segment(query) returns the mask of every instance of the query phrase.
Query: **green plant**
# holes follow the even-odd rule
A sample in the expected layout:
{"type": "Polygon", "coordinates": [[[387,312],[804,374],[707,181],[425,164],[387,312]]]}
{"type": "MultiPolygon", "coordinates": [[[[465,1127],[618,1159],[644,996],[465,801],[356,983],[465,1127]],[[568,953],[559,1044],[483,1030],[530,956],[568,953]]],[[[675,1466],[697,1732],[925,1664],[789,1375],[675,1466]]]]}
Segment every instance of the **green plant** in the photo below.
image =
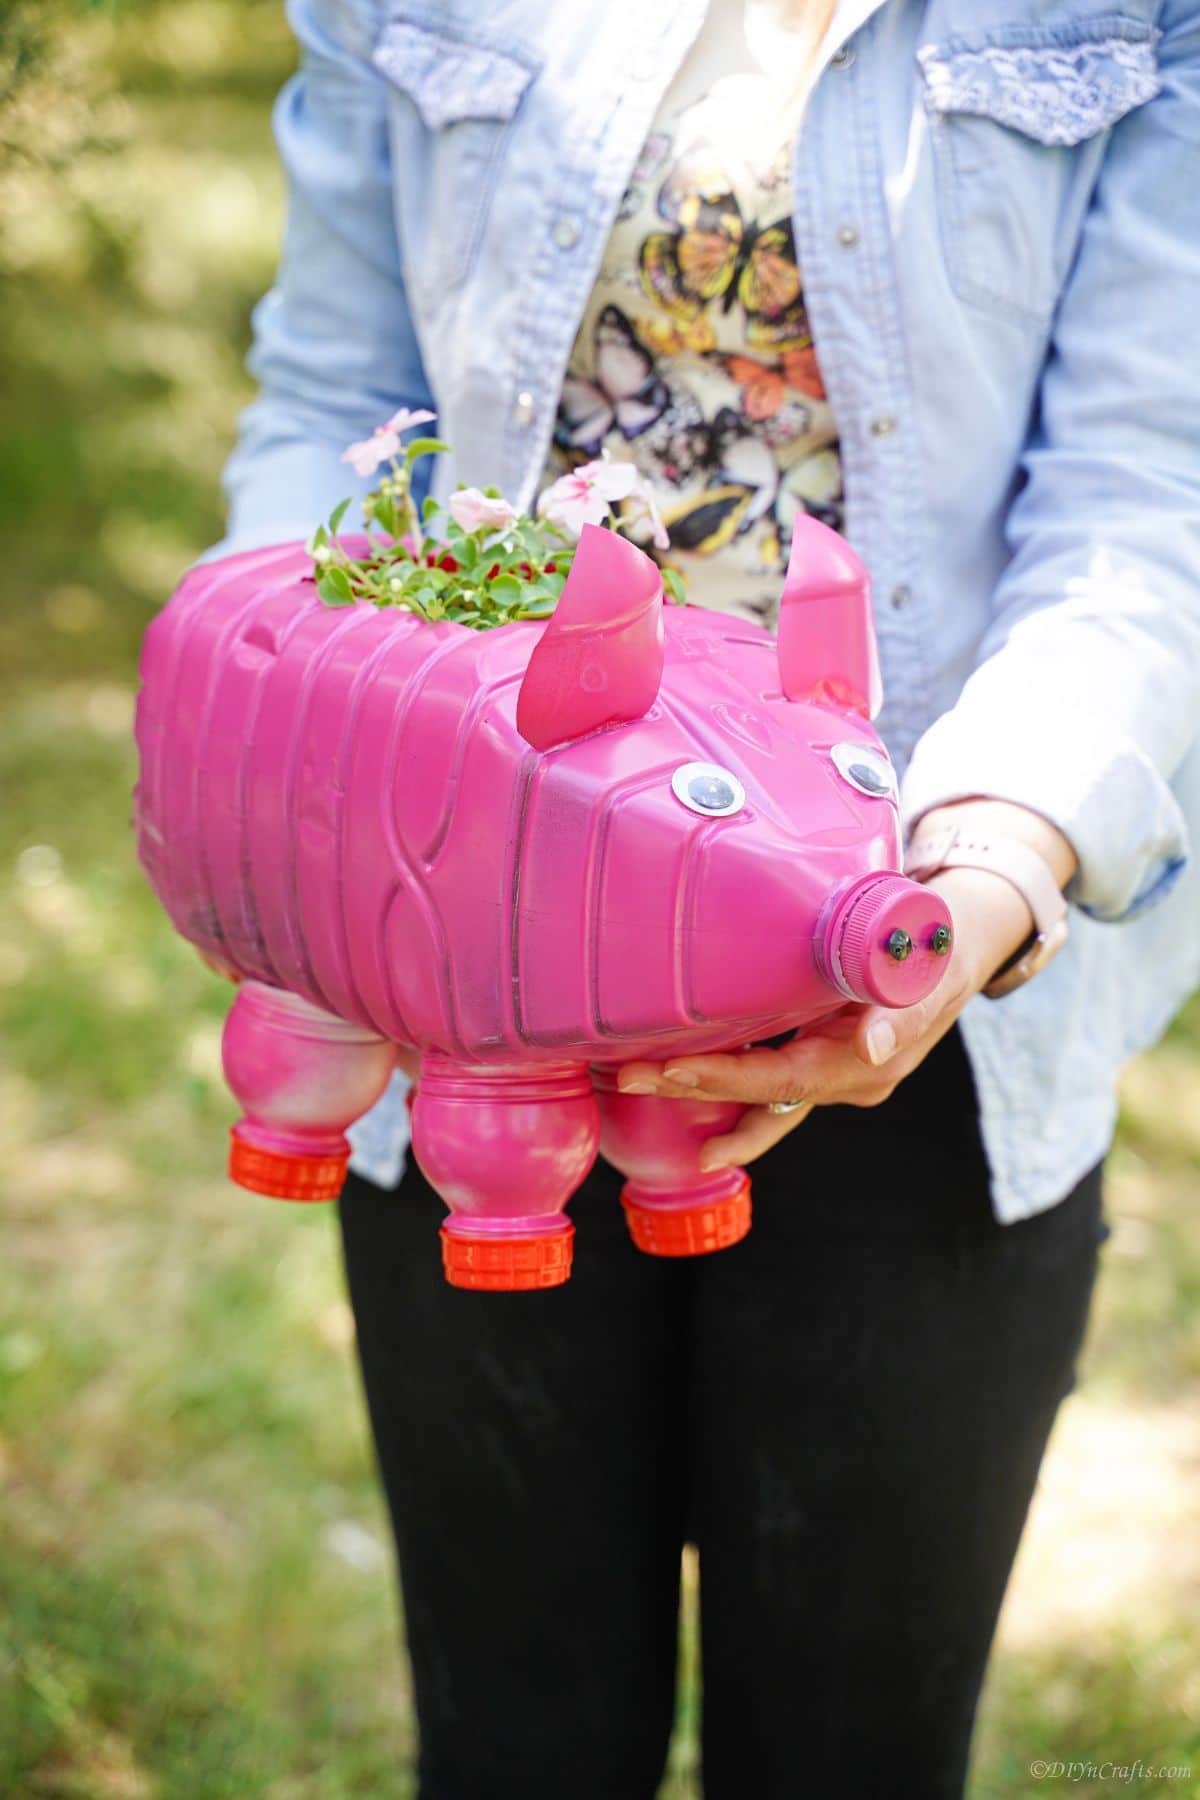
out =
{"type": "MultiPolygon", "coordinates": [[[[364,602],[411,611],[429,621],[450,620],[479,631],[515,621],[546,619],[554,610],[569,572],[579,533],[585,523],[609,526],[665,550],[669,541],[649,490],[632,464],[602,458],[569,472],[541,493],[535,515],[520,513],[494,488],[459,487],[444,509],[433,497],[425,500],[419,518],[412,494],[414,464],[422,457],[449,450],[439,438],[417,437],[402,445],[402,433],[433,419],[429,412],[401,410],[365,440],[349,446],[343,457],[363,477],[386,464],[386,472],[362,503],[368,549],[354,554],[337,535],[351,502],[344,499],[309,541],[318,593],[326,605],[341,606],[364,602]]],[[[684,601],[683,584],[676,570],[663,569],[663,586],[673,601],[684,601]]]]}

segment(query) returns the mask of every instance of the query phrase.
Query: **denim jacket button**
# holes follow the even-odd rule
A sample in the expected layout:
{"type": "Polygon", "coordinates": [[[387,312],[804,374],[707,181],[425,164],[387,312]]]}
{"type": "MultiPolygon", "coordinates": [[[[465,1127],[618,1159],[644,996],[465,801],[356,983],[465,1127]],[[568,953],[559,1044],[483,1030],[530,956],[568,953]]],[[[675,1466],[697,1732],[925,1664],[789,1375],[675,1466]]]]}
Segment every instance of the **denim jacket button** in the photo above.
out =
{"type": "Polygon", "coordinates": [[[847,45],[842,45],[833,55],[830,60],[830,68],[836,70],[843,70],[852,66],[855,60],[855,51],[847,45]]]}
{"type": "Polygon", "coordinates": [[[844,249],[854,249],[860,244],[860,233],[853,225],[845,224],[838,228],[836,235],[837,243],[844,249]]]}
{"type": "Polygon", "coordinates": [[[569,250],[577,244],[581,235],[579,223],[569,215],[559,215],[553,226],[553,236],[555,244],[563,250],[569,250]]]}
{"type": "Polygon", "coordinates": [[[893,435],[897,428],[897,420],[892,414],[878,414],[869,421],[869,431],[873,437],[882,438],[893,435]]]}
{"type": "Polygon", "coordinates": [[[905,610],[911,602],[913,597],[911,588],[906,584],[899,584],[892,591],[890,595],[890,603],[894,610],[905,610]]]}
{"type": "Polygon", "coordinates": [[[535,409],[533,395],[527,390],[519,393],[514,406],[514,416],[516,424],[523,429],[528,427],[533,421],[535,409]]]}

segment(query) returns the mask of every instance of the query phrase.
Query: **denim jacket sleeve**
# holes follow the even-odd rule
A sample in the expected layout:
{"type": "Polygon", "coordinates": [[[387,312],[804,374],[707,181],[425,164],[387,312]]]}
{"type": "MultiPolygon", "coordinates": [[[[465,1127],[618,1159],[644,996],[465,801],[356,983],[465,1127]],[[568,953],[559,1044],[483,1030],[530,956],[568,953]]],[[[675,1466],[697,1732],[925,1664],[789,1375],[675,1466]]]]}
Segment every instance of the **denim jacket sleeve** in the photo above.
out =
{"type": "Polygon", "coordinates": [[[227,536],[207,556],[306,535],[344,495],[360,496],[368,487],[339,458],[348,441],[363,437],[401,405],[427,406],[431,399],[408,308],[394,215],[385,80],[371,67],[366,8],[348,7],[336,0],[290,0],[287,13],[301,49],[300,69],[280,93],[274,112],[274,132],[289,190],[283,253],[275,284],[255,309],[249,368],[259,383],[259,395],[240,417],[238,442],[222,476],[229,505],[227,536]]]}
{"type": "Polygon", "coordinates": [[[1160,17],[1159,94],[1123,119],[1112,132],[1071,277],[1060,302],[1037,410],[1007,525],[1011,559],[999,583],[991,624],[960,698],[918,741],[903,787],[904,810],[909,820],[945,801],[983,793],[1016,801],[1049,817],[1072,841],[1080,864],[1068,896],[1096,918],[1122,920],[1165,893],[1187,857],[1186,826],[1169,784],[1200,725],[1200,366],[1190,348],[1200,282],[1200,225],[1195,191],[1200,157],[1200,9],[1195,0],[1169,0],[1160,17]]]}

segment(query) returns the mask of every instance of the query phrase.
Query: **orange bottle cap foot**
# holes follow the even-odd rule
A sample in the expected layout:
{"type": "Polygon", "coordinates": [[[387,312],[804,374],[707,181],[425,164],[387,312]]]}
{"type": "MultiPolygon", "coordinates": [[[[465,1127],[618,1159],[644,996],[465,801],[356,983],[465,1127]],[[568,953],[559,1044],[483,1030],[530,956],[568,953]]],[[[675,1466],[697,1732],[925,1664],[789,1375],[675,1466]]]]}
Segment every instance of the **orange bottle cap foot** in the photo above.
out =
{"type": "Polygon", "coordinates": [[[300,1153],[280,1153],[261,1148],[240,1137],[235,1128],[232,1132],[228,1172],[231,1180],[245,1189],[271,1197],[303,1202],[331,1201],[337,1199],[344,1183],[349,1161],[349,1153],[308,1155],[300,1153]]]}
{"type": "Polygon", "coordinates": [[[523,1291],[555,1287],[566,1282],[571,1272],[574,1226],[538,1236],[505,1239],[481,1235],[475,1236],[442,1228],[440,1233],[445,1277],[452,1286],[480,1291],[523,1291]]]}
{"type": "Polygon", "coordinates": [[[747,1235],[751,1224],[750,1179],[744,1174],[739,1188],[733,1193],[693,1207],[669,1209],[644,1205],[622,1193],[622,1201],[631,1236],[637,1248],[649,1254],[664,1257],[680,1257],[702,1255],[731,1247],[747,1235]]]}

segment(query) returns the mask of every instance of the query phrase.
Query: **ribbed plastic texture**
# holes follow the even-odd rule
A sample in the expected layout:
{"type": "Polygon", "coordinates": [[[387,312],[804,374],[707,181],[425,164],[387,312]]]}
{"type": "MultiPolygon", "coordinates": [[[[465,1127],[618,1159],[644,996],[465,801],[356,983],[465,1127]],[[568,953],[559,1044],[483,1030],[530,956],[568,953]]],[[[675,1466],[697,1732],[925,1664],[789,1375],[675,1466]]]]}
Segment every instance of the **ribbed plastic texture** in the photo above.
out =
{"type": "Polygon", "coordinates": [[[275,1198],[304,1202],[334,1201],[340,1194],[348,1169],[349,1151],[340,1155],[285,1154],[266,1150],[246,1141],[231,1130],[228,1176],[236,1184],[247,1190],[275,1198]]]}
{"type": "Polygon", "coordinates": [[[633,1238],[652,1255],[700,1255],[738,1241],[750,1219],[736,1176],[700,1180],[699,1145],[734,1125],[673,1100],[598,1092],[597,1071],[730,1049],[818,1023],[852,998],[915,1002],[946,972],[928,936],[949,915],[935,896],[896,875],[902,849],[895,803],[844,778],[834,748],[885,758],[866,717],[877,697],[869,582],[853,551],[816,519],[796,518],[779,634],[696,607],[662,606],[660,570],[630,543],[586,527],[553,618],[483,632],[375,606],[324,607],[301,542],[247,551],[193,568],[146,633],[136,722],[140,764],[135,806],[141,862],[179,932],[242,983],[223,1035],[223,1067],[242,1110],[230,1171],[243,1186],[297,1200],[334,1198],[345,1174],[344,1134],[387,1086],[400,1044],[420,1051],[421,1079],[413,1113],[413,1154],[452,1213],[443,1242],[446,1274],[456,1285],[496,1291],[555,1286],[566,1278],[572,1251],[563,1210],[592,1163],[605,1113],[613,1164],[628,1182],[633,1238]],[[716,765],[745,806],[711,817],[680,801],[673,778],[697,758],[716,765]],[[903,922],[914,950],[898,963],[878,936],[903,922]]]}
{"type": "Polygon", "coordinates": [[[444,1275],[451,1286],[479,1291],[525,1291],[555,1287],[566,1282],[571,1272],[574,1227],[544,1235],[509,1238],[471,1235],[441,1228],[444,1275]]]}
{"type": "Polygon", "coordinates": [[[750,1180],[745,1176],[743,1182],[733,1194],[690,1208],[651,1207],[630,1199],[627,1190],[622,1195],[622,1203],[631,1237],[637,1248],[649,1254],[662,1257],[691,1257],[729,1248],[746,1236],[751,1226],[750,1180]]]}
{"type": "Polygon", "coordinates": [[[941,896],[894,873],[884,873],[863,883],[845,910],[835,932],[835,950],[844,983],[856,1000],[900,1008],[914,1003],[933,990],[944,971],[946,959],[934,957],[930,946],[937,925],[950,925],[950,914],[941,896]],[[909,941],[908,953],[898,958],[891,954],[888,947],[894,933],[904,933],[909,941]]]}

